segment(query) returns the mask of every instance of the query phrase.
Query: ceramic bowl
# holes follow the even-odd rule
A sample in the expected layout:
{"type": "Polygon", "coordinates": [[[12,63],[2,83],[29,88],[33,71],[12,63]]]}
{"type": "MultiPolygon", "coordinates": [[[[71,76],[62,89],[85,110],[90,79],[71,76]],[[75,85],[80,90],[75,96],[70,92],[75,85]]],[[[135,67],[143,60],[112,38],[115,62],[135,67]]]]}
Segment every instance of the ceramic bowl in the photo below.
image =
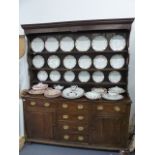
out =
{"type": "Polygon", "coordinates": [[[96,100],[101,98],[101,95],[98,93],[94,91],[90,91],[90,92],[85,93],[85,97],[91,100],[96,100]]]}

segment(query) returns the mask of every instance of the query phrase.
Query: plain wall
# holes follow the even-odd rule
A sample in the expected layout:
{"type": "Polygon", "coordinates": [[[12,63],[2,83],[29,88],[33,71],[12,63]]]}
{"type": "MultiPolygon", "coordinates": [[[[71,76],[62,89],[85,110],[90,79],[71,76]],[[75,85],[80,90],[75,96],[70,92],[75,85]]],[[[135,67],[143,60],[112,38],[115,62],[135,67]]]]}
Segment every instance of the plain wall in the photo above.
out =
{"type": "MultiPolygon", "coordinates": [[[[20,18],[20,24],[44,23],[53,22],[81,20],[101,19],[126,18],[134,17],[134,0],[19,0],[20,4],[19,9],[20,15],[19,20],[20,18]]],[[[132,107],[130,121],[130,125],[134,125],[134,114],[135,88],[134,90],[135,81],[134,76],[135,78],[135,54],[134,56],[135,51],[134,34],[135,36],[134,26],[134,22],[133,24],[130,39],[130,45],[129,50],[130,54],[129,75],[129,85],[128,87],[129,93],[133,102],[132,107]]],[[[20,88],[21,90],[27,88],[29,88],[29,79],[27,69],[26,54],[20,61],[20,88]]],[[[23,119],[22,102],[20,99],[20,135],[24,135],[23,119]]],[[[19,32],[20,34],[24,34],[24,33],[21,27],[19,27],[19,32]]]]}

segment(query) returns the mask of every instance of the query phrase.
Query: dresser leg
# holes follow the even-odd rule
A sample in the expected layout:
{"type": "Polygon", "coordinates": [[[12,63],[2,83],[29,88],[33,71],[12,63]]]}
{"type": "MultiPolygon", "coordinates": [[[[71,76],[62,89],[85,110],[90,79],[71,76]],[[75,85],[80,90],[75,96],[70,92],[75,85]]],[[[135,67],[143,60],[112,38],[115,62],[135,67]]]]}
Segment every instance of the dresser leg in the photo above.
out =
{"type": "Polygon", "coordinates": [[[123,149],[125,150],[120,150],[120,155],[129,155],[129,150],[127,149],[123,149]]]}

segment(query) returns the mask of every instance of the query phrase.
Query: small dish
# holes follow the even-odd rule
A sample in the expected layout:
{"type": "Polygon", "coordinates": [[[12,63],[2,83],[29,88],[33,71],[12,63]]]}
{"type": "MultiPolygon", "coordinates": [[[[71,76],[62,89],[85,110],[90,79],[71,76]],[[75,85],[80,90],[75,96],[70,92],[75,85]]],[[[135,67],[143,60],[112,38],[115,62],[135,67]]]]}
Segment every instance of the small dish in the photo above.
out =
{"type": "Polygon", "coordinates": [[[100,94],[107,93],[107,89],[105,88],[92,88],[91,90],[100,94]]]}
{"type": "Polygon", "coordinates": [[[89,100],[94,100],[101,99],[101,95],[98,93],[94,91],[89,91],[91,92],[88,92],[84,94],[86,98],[91,99],[89,100]]]}
{"type": "Polygon", "coordinates": [[[123,99],[124,97],[124,96],[119,94],[115,95],[111,95],[108,93],[106,94],[102,94],[102,97],[107,100],[114,100],[114,101],[123,99]]]}
{"type": "Polygon", "coordinates": [[[93,61],[93,64],[96,69],[104,69],[107,65],[108,62],[106,57],[102,55],[99,55],[95,57],[93,61]]]}
{"type": "Polygon", "coordinates": [[[57,39],[54,37],[48,37],[46,41],[45,42],[45,47],[47,51],[53,53],[51,52],[56,52],[57,51],[59,47],[59,43],[57,39]]]}
{"type": "Polygon", "coordinates": [[[37,77],[39,81],[46,81],[48,77],[48,76],[47,72],[43,70],[42,70],[38,72],[37,77]]]}
{"type": "Polygon", "coordinates": [[[120,35],[116,35],[114,36],[110,39],[110,43],[108,44],[110,44],[110,48],[114,51],[121,51],[125,48],[126,44],[126,41],[124,37],[120,35]]]}
{"type": "Polygon", "coordinates": [[[73,50],[74,46],[74,40],[70,37],[67,36],[67,37],[62,38],[60,42],[60,47],[63,52],[71,52],[73,50]]]}
{"type": "Polygon", "coordinates": [[[75,77],[75,76],[74,72],[70,71],[66,71],[64,74],[64,77],[65,81],[70,82],[74,81],[75,77]]]}
{"type": "Polygon", "coordinates": [[[40,83],[33,85],[32,88],[34,90],[44,90],[48,88],[48,84],[44,84],[40,82],[40,83]]]}
{"type": "Polygon", "coordinates": [[[51,81],[56,82],[60,80],[61,76],[60,72],[56,71],[51,71],[49,76],[51,81]]]}
{"type": "Polygon", "coordinates": [[[124,93],[125,93],[125,89],[124,89],[120,87],[117,86],[109,88],[108,92],[111,91],[109,92],[114,92],[119,94],[124,93]]]}
{"type": "Polygon", "coordinates": [[[63,60],[63,64],[65,68],[69,69],[73,69],[76,65],[77,61],[76,63],[76,58],[74,56],[70,55],[66,56],[63,60]]]}
{"type": "Polygon", "coordinates": [[[53,55],[49,57],[47,62],[49,67],[53,69],[55,69],[59,67],[60,65],[60,58],[58,56],[54,55],[53,55]]]}
{"type": "Polygon", "coordinates": [[[62,90],[64,87],[65,86],[59,85],[54,85],[54,88],[60,90],[62,90]]]}
{"type": "Polygon", "coordinates": [[[79,67],[83,69],[87,69],[91,67],[92,63],[92,59],[88,56],[86,55],[84,55],[80,57],[78,61],[78,63],[79,67]]]}
{"type": "Polygon", "coordinates": [[[92,74],[92,78],[94,82],[99,83],[103,82],[104,78],[104,76],[103,72],[99,71],[97,71],[92,74]]]}
{"type": "Polygon", "coordinates": [[[119,54],[115,54],[117,55],[113,55],[110,60],[110,65],[115,69],[119,69],[123,67],[125,63],[125,60],[123,56],[119,54]]]}
{"type": "Polygon", "coordinates": [[[81,36],[77,38],[75,43],[76,49],[80,52],[84,52],[89,50],[91,43],[89,38],[85,36],[81,36]]]}
{"type": "Polygon", "coordinates": [[[37,37],[38,38],[33,39],[31,43],[31,48],[35,53],[39,53],[43,51],[44,47],[44,42],[41,38],[37,37]]]}
{"type": "Polygon", "coordinates": [[[100,35],[101,36],[96,36],[92,41],[92,47],[96,52],[100,52],[104,51],[107,47],[108,46],[108,42],[106,38],[105,37],[100,35]]]}
{"type": "Polygon", "coordinates": [[[39,69],[43,67],[45,62],[44,58],[41,56],[40,55],[36,55],[36,57],[35,55],[32,61],[32,63],[34,67],[39,69]]]}
{"type": "Polygon", "coordinates": [[[120,81],[122,77],[120,73],[121,72],[115,71],[111,71],[109,74],[109,81],[112,83],[116,83],[120,82],[120,81]]]}
{"type": "Polygon", "coordinates": [[[90,75],[88,71],[81,71],[78,75],[79,80],[82,82],[88,82],[90,79],[90,75]]]}

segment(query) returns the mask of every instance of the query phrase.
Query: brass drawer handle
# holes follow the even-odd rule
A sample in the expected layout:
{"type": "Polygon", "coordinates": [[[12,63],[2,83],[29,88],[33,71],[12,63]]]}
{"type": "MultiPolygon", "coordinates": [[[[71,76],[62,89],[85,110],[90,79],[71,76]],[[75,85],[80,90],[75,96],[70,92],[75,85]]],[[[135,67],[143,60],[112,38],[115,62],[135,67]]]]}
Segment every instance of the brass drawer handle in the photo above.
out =
{"type": "Polygon", "coordinates": [[[45,104],[44,102],[44,107],[49,107],[50,105],[50,103],[46,102],[45,104]]]}
{"type": "Polygon", "coordinates": [[[67,140],[69,139],[69,135],[64,135],[64,139],[67,140]]]}
{"type": "Polygon", "coordinates": [[[63,115],[63,119],[68,119],[70,117],[67,115],[63,115]]]}
{"type": "Polygon", "coordinates": [[[82,126],[78,126],[78,131],[83,131],[84,129],[84,127],[82,126]]]}
{"type": "Polygon", "coordinates": [[[121,110],[119,106],[115,106],[114,109],[117,113],[118,112],[121,110]]]}
{"type": "Polygon", "coordinates": [[[101,105],[99,105],[98,107],[97,105],[97,110],[101,111],[105,108],[101,105]]]}
{"type": "Polygon", "coordinates": [[[64,130],[68,130],[69,128],[69,126],[68,125],[64,125],[63,128],[64,130]]]}
{"type": "Polygon", "coordinates": [[[78,136],[78,140],[81,141],[85,140],[84,139],[84,137],[82,136],[78,136]]]}
{"type": "Polygon", "coordinates": [[[30,102],[31,107],[32,106],[35,106],[36,104],[36,102],[32,102],[34,101],[30,102]]]}
{"type": "Polygon", "coordinates": [[[77,108],[80,110],[85,108],[84,107],[84,106],[80,104],[79,104],[77,108]]]}
{"type": "Polygon", "coordinates": [[[78,116],[78,120],[83,120],[84,118],[84,116],[78,116]]]}
{"type": "Polygon", "coordinates": [[[62,104],[62,108],[65,108],[63,109],[68,108],[68,104],[64,104],[66,103],[62,104]]]}

